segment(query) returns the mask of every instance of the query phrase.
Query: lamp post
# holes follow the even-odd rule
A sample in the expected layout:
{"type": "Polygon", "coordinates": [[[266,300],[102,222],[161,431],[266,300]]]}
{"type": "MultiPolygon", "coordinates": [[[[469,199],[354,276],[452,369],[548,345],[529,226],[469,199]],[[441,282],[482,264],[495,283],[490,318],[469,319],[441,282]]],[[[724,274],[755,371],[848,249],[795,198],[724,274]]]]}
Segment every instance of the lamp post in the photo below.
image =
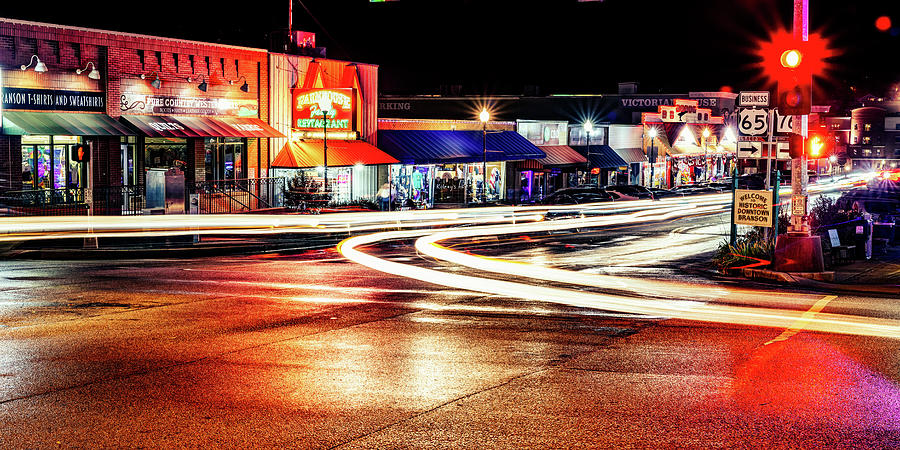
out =
{"type": "Polygon", "coordinates": [[[704,161],[704,179],[707,183],[709,180],[709,172],[708,149],[708,141],[710,136],[710,132],[708,128],[704,128],[702,133],[703,137],[704,161]]]}
{"type": "Polygon", "coordinates": [[[328,176],[327,172],[328,168],[327,155],[327,115],[332,106],[330,101],[324,99],[319,101],[319,107],[322,114],[323,122],[323,162],[324,188],[324,192],[328,192],[329,188],[328,181],[328,176]]]}
{"type": "MultiPolygon", "coordinates": [[[[590,135],[592,131],[593,127],[592,122],[586,121],[583,126],[584,130],[586,134],[587,144],[588,173],[588,180],[589,180],[588,184],[590,184],[590,180],[592,179],[592,166],[590,156],[591,155],[590,148],[590,135]]],[[[598,175],[598,186],[599,184],[599,173],[598,175]]]]}
{"type": "Polygon", "coordinates": [[[483,180],[482,189],[482,203],[486,205],[487,199],[487,186],[486,163],[486,125],[490,117],[489,112],[484,108],[479,115],[479,117],[483,125],[483,165],[482,176],[483,180]]]}
{"type": "Polygon", "coordinates": [[[648,135],[650,138],[650,145],[651,147],[648,156],[648,160],[650,164],[650,187],[654,187],[654,173],[655,165],[657,158],[655,147],[655,139],[657,135],[657,131],[655,127],[651,127],[648,131],[648,135]]]}

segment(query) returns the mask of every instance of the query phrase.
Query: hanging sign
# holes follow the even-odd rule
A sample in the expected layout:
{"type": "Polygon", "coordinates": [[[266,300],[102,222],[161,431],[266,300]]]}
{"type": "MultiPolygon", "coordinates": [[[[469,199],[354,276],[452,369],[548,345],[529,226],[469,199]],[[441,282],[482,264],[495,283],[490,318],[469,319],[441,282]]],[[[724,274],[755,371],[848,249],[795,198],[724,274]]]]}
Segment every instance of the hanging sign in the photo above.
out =
{"type": "Polygon", "coordinates": [[[765,227],[772,227],[772,192],[763,190],[735,190],[735,224],[765,227]]]}
{"type": "Polygon", "coordinates": [[[292,89],[293,108],[292,119],[292,128],[299,129],[355,130],[355,97],[353,88],[337,88],[335,89],[292,89]]]}

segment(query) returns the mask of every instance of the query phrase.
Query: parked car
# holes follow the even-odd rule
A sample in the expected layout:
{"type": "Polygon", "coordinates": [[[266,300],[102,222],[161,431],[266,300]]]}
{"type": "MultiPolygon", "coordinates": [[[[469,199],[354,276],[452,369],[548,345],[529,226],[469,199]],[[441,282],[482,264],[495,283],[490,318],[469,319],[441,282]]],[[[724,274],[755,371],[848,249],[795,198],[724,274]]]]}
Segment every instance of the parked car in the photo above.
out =
{"type": "Polygon", "coordinates": [[[722,192],[721,191],[712,187],[702,184],[687,184],[689,185],[683,185],[672,188],[672,191],[683,195],[710,194],[714,194],[722,192]]]}
{"type": "Polygon", "coordinates": [[[604,190],[599,188],[585,187],[578,188],[566,188],[555,191],[547,197],[543,199],[541,203],[545,205],[569,205],[591,203],[614,201],[614,197],[604,190]]]}
{"type": "Polygon", "coordinates": [[[684,197],[685,193],[666,189],[656,188],[648,188],[653,195],[655,199],[659,199],[673,197],[684,197]]]}
{"type": "Polygon", "coordinates": [[[607,192],[618,196],[617,200],[634,200],[655,199],[654,195],[648,188],[638,185],[611,185],[604,188],[607,192]]]}

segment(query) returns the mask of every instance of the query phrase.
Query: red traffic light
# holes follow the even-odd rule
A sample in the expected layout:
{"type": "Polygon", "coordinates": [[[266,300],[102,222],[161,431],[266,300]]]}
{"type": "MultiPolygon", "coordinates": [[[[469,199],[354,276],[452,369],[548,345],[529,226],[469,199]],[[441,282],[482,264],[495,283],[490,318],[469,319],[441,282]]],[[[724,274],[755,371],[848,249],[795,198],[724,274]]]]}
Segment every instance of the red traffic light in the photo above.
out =
{"type": "Polygon", "coordinates": [[[89,150],[84,144],[79,144],[71,148],[71,159],[76,162],[88,162],[90,158],[90,154],[89,150]]]}
{"type": "Polygon", "coordinates": [[[809,159],[820,159],[829,157],[833,154],[834,144],[833,136],[822,133],[814,133],[809,136],[806,147],[809,159]]]}
{"type": "Polygon", "coordinates": [[[796,158],[800,157],[804,154],[810,159],[820,159],[829,157],[833,153],[834,145],[833,137],[825,133],[820,133],[812,133],[806,138],[798,134],[790,134],[789,153],[792,158],[796,158]]]}
{"type": "Polygon", "coordinates": [[[784,51],[781,56],[780,61],[782,66],[786,68],[793,69],[797,68],[801,64],[803,57],[802,53],[796,49],[790,49],[784,51]]]}

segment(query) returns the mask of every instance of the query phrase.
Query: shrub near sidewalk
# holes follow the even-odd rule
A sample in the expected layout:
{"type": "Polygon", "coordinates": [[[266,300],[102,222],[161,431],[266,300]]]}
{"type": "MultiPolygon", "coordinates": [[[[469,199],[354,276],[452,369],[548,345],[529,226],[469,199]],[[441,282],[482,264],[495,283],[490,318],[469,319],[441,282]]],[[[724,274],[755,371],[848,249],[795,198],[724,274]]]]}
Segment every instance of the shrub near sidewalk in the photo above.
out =
{"type": "MultiPolygon", "coordinates": [[[[764,268],[770,265],[774,254],[775,240],[775,235],[769,234],[764,227],[753,227],[747,234],[737,236],[734,247],[726,240],[720,244],[712,260],[715,267],[722,271],[729,269],[750,266],[764,268]]],[[[779,208],[778,219],[778,234],[786,233],[789,221],[789,217],[786,207],[782,204],[779,208]]]]}
{"type": "Polygon", "coordinates": [[[754,227],[754,229],[743,235],[737,237],[733,246],[726,242],[721,243],[712,261],[716,268],[723,271],[729,269],[743,267],[751,265],[756,265],[756,267],[764,267],[769,265],[774,248],[774,239],[766,239],[760,227],[754,227]]]}
{"type": "Polygon", "coordinates": [[[312,177],[303,172],[301,172],[288,180],[284,192],[284,202],[286,207],[297,211],[311,213],[316,213],[330,202],[330,194],[321,191],[322,184],[318,182],[312,177]]]}

